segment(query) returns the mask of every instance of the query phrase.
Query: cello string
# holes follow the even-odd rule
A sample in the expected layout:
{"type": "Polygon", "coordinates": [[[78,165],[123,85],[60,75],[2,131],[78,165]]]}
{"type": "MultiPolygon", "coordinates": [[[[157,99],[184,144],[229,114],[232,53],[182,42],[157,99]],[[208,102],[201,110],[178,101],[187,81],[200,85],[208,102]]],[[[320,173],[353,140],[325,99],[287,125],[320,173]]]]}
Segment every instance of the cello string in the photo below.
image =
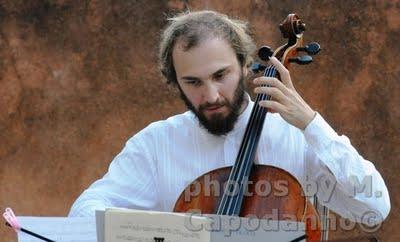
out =
{"type": "MultiPolygon", "coordinates": [[[[250,155],[252,155],[253,146],[255,141],[255,136],[257,131],[257,127],[259,122],[258,117],[260,112],[260,108],[258,104],[263,98],[262,93],[257,96],[256,106],[254,108],[254,112],[252,117],[253,119],[252,126],[250,127],[249,134],[250,138],[246,139],[247,143],[246,143],[244,152],[242,162],[237,175],[238,176],[237,183],[239,186],[239,192],[235,200],[233,206],[233,210],[231,207],[231,213],[234,213],[238,208],[241,203],[241,199],[243,195],[244,191],[244,183],[246,178],[245,175],[249,175],[246,172],[248,167],[251,166],[252,163],[250,155]]],[[[271,68],[267,68],[269,69],[265,71],[264,76],[269,76],[271,72],[271,68]]]]}
{"type": "MultiPolygon", "coordinates": [[[[267,110],[263,107],[257,105],[256,110],[255,118],[256,122],[253,134],[256,135],[260,135],[261,132],[264,124],[265,116],[267,114],[267,110]]],[[[253,164],[253,160],[250,160],[251,156],[247,156],[247,161],[242,163],[241,171],[240,178],[244,178],[245,173],[246,174],[250,174],[249,171],[251,168],[253,164]]],[[[240,208],[237,206],[241,206],[241,200],[240,200],[243,195],[245,187],[244,186],[244,180],[243,180],[239,183],[241,187],[239,191],[240,193],[237,197],[234,207],[233,212],[240,208]]],[[[247,145],[249,150],[250,149],[247,154],[251,154],[257,151],[254,150],[257,149],[256,144],[256,138],[252,138],[254,139],[249,139],[251,143],[247,145]]],[[[269,77],[275,76],[277,70],[273,67],[271,67],[267,74],[263,75],[269,77]]],[[[264,101],[262,100],[270,99],[270,96],[266,94],[262,93],[260,96],[259,101],[264,101]]],[[[263,85],[261,86],[265,86],[267,85],[263,85]]]]}
{"type": "MultiPolygon", "coordinates": [[[[250,175],[249,170],[252,166],[253,162],[254,154],[253,150],[256,148],[255,145],[257,137],[260,124],[261,120],[260,117],[265,113],[265,109],[257,104],[264,99],[265,95],[259,94],[257,98],[256,105],[253,116],[253,122],[251,127],[250,132],[251,137],[246,140],[248,142],[245,147],[245,159],[242,159],[242,163],[239,170],[238,176],[241,180],[237,179],[237,184],[239,184],[239,193],[236,197],[235,203],[233,209],[231,213],[239,213],[239,206],[241,205],[245,187],[244,188],[245,182],[245,174],[250,175]]],[[[265,71],[264,76],[271,76],[273,70],[272,66],[265,71]]]]}
{"type": "MultiPolygon", "coordinates": [[[[239,213],[239,206],[241,205],[245,188],[245,178],[249,178],[244,176],[249,173],[249,169],[252,167],[253,161],[250,156],[253,152],[255,148],[256,141],[256,137],[262,128],[262,124],[260,124],[262,115],[266,114],[266,110],[262,107],[258,105],[259,101],[265,100],[265,94],[258,94],[257,97],[252,117],[249,127],[250,127],[248,136],[251,138],[244,139],[244,152],[240,155],[245,157],[245,159],[240,159],[241,163],[239,165],[239,171],[235,170],[235,175],[234,184],[237,185],[238,191],[233,198],[229,202],[228,210],[230,215],[234,215],[239,213]]],[[[264,72],[264,76],[271,76],[274,74],[274,70],[273,66],[269,66],[264,72]]]]}
{"type": "MultiPolygon", "coordinates": [[[[248,128],[246,128],[245,134],[243,138],[243,143],[240,148],[239,153],[237,157],[238,165],[236,162],[231,173],[228,179],[228,185],[233,183],[234,184],[238,184],[234,182],[236,182],[238,174],[238,169],[241,165],[242,162],[243,164],[243,157],[247,152],[247,141],[248,141],[254,126],[255,118],[254,120],[255,115],[253,114],[257,112],[258,111],[253,108],[248,125],[248,128]]],[[[225,211],[230,209],[226,207],[228,203],[231,204],[230,200],[229,202],[230,197],[227,193],[226,195],[228,189],[226,189],[225,188],[223,197],[219,207],[218,206],[217,214],[227,214],[227,211],[225,211]]],[[[259,101],[261,96],[257,94],[256,103],[260,102],[259,101]]],[[[264,75],[269,72],[270,66],[264,71],[264,75]]],[[[257,104],[256,107],[258,106],[257,104]]]]}
{"type": "MultiPolygon", "coordinates": [[[[229,205],[228,210],[230,210],[229,214],[231,215],[234,214],[234,210],[232,212],[232,208],[235,209],[237,209],[238,200],[240,196],[241,189],[240,184],[242,184],[239,179],[243,177],[244,176],[243,172],[243,168],[249,161],[245,159],[248,159],[249,150],[252,142],[250,141],[253,139],[254,135],[255,128],[257,121],[257,114],[259,111],[257,107],[261,97],[261,95],[257,95],[256,104],[256,105],[253,109],[251,118],[248,130],[247,131],[247,136],[245,140],[242,142],[244,142],[241,156],[239,159],[241,163],[240,162],[237,166],[238,169],[235,172],[235,180],[234,178],[235,183],[233,184],[240,185],[236,188],[239,188],[238,194],[231,200],[229,205]],[[234,203],[234,206],[232,207],[232,203],[234,203]]],[[[268,68],[265,72],[265,73],[269,73],[270,68],[268,68]]]]}

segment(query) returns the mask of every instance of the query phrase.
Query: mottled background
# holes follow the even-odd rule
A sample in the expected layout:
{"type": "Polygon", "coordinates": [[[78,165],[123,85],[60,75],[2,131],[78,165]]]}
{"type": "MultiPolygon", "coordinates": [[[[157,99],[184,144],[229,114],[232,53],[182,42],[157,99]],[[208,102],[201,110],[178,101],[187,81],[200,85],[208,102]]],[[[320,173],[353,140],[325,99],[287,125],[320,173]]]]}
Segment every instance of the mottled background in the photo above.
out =
{"type": "MultiPolygon", "coordinates": [[[[221,1],[97,0],[55,0],[51,1],[1,0],[0,6],[0,209],[10,206],[20,215],[47,216],[65,216],[75,198],[90,184],[105,173],[111,160],[121,149],[128,138],[151,122],[186,110],[177,95],[162,82],[156,65],[157,47],[160,31],[166,22],[166,16],[185,9],[213,9],[248,20],[252,24],[258,46],[267,44],[276,48],[282,41],[277,25],[291,12],[297,12],[307,24],[306,41],[318,41],[323,48],[313,64],[303,67],[295,66],[292,71],[296,87],[310,105],[320,112],[339,133],[345,133],[363,156],[372,161],[384,177],[391,195],[392,209],[390,215],[377,234],[384,241],[400,241],[399,199],[399,167],[400,69],[399,65],[400,47],[400,1],[285,1],[279,0],[263,1],[251,0],[221,1]]],[[[351,231],[331,231],[331,239],[364,234],[358,227],[351,231]]],[[[14,231],[0,225],[0,241],[16,241],[14,231]]]]}

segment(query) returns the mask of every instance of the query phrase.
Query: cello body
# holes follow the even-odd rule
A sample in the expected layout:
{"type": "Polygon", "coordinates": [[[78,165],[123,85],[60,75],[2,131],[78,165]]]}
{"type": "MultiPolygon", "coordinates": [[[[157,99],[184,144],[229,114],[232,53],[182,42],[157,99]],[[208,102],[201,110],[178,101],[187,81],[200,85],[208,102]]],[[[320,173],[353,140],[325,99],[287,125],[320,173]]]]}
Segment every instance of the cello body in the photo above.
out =
{"type": "MultiPolygon", "coordinates": [[[[279,168],[266,165],[254,165],[248,184],[248,193],[253,196],[245,196],[239,217],[256,217],[260,219],[287,220],[302,222],[306,224],[307,241],[320,241],[321,234],[319,217],[314,207],[303,194],[302,188],[298,181],[289,173],[279,168]],[[257,185],[257,181],[264,184],[257,185]],[[266,180],[270,186],[266,185],[266,180]],[[257,191],[256,185],[259,191],[257,191]]],[[[233,167],[229,166],[213,170],[200,176],[185,189],[194,190],[194,184],[200,184],[200,189],[198,195],[187,198],[186,190],[182,192],[175,204],[174,212],[182,212],[195,211],[202,214],[216,214],[216,209],[222,199],[221,190],[227,182],[232,168],[233,167]],[[222,184],[220,187],[213,185],[222,184]]]]}

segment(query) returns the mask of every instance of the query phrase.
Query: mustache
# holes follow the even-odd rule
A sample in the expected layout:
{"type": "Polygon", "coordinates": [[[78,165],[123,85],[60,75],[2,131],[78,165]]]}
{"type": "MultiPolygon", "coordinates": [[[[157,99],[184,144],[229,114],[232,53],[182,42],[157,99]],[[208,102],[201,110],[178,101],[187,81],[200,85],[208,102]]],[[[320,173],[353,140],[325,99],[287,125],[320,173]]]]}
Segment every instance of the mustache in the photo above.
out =
{"type": "Polygon", "coordinates": [[[230,104],[225,101],[218,101],[220,102],[210,103],[206,103],[199,106],[199,111],[202,111],[206,109],[211,108],[226,106],[230,106],[228,105],[230,104]]]}

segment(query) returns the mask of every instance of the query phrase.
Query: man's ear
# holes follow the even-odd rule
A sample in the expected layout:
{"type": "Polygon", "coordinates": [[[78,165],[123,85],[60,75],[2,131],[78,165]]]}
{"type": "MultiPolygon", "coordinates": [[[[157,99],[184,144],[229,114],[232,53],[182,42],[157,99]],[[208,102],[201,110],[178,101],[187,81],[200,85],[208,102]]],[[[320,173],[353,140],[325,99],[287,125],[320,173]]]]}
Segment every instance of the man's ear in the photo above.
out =
{"type": "Polygon", "coordinates": [[[242,71],[245,78],[247,77],[249,70],[249,66],[248,68],[245,64],[242,68],[242,71]]]}

